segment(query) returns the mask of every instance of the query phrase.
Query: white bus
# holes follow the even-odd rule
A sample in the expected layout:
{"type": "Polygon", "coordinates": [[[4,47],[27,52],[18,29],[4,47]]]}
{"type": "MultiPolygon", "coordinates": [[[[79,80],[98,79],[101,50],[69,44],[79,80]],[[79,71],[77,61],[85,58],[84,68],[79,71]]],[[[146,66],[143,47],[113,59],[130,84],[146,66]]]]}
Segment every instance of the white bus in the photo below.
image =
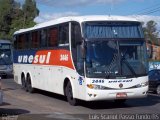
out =
{"type": "Polygon", "coordinates": [[[8,40],[0,40],[0,75],[1,77],[5,77],[13,75],[13,68],[12,64],[13,66],[12,57],[12,46],[10,41],[8,40]]]}
{"type": "Polygon", "coordinates": [[[123,102],[127,99],[134,98],[141,98],[147,96],[148,86],[148,78],[147,74],[148,70],[145,40],[140,22],[132,19],[118,16],[79,16],[75,17],[66,17],[39,24],[31,28],[18,30],[14,34],[14,80],[19,84],[27,91],[32,92],[36,88],[52,92],[66,96],[68,101],[71,105],[76,105],[78,99],[87,101],[108,100],[114,100],[119,102],[123,102]]]}

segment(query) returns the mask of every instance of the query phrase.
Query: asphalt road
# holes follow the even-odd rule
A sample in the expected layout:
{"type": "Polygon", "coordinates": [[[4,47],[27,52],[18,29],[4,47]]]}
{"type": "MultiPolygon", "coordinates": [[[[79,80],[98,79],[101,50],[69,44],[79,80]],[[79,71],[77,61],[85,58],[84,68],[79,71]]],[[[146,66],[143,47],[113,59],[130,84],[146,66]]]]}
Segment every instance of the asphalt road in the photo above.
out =
{"type": "Polygon", "coordinates": [[[20,85],[18,85],[14,82],[12,78],[10,79],[2,79],[2,83],[4,94],[4,101],[3,105],[0,106],[0,111],[1,119],[6,120],[4,119],[11,120],[22,120],[36,120],[34,119],[41,120],[52,119],[61,120],[65,119],[69,120],[82,119],[95,119],[93,120],[102,119],[115,119],[119,118],[124,119],[134,118],[134,119],[142,117],[138,115],[143,115],[143,117],[147,117],[150,119],[160,119],[160,96],[150,93],[149,92],[148,98],[127,100],[125,104],[120,105],[116,104],[112,101],[85,102],[81,101],[80,100],[80,104],[77,106],[71,106],[66,100],[66,98],[60,95],[39,90],[36,90],[36,92],[32,94],[26,92],[22,89],[20,85]]]}

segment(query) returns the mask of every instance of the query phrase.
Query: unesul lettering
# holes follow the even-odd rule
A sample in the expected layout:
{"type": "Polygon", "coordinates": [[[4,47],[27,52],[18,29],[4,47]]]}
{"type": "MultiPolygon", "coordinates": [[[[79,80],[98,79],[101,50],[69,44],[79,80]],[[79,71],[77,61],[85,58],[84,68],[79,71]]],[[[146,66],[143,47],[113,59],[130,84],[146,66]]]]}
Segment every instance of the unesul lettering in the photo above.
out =
{"type": "Polygon", "coordinates": [[[48,64],[50,59],[51,53],[52,52],[48,52],[47,55],[35,55],[35,58],[33,55],[29,55],[28,57],[28,55],[18,56],[18,63],[32,63],[32,62],[36,64],[37,63],[44,64],[42,63],[48,64]]]}

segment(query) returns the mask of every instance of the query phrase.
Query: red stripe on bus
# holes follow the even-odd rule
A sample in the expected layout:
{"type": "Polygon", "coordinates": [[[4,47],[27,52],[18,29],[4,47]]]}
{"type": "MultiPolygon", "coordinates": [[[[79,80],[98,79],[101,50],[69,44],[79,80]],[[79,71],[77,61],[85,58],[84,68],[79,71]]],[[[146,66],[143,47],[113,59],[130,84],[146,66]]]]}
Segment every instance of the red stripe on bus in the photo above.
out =
{"type": "Polygon", "coordinates": [[[63,66],[68,67],[72,69],[74,69],[74,67],[72,63],[70,52],[69,50],[41,50],[37,52],[36,53],[33,60],[32,64],[37,64],[48,65],[52,65],[63,66]]]}

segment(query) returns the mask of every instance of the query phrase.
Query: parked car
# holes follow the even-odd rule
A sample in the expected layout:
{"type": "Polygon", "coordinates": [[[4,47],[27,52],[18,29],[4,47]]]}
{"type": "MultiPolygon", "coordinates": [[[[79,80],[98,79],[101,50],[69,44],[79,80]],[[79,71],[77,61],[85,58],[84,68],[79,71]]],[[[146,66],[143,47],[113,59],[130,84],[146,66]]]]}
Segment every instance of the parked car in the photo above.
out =
{"type": "Polygon", "coordinates": [[[158,93],[156,94],[160,94],[160,69],[156,69],[149,71],[149,91],[152,91],[158,93]]]}

